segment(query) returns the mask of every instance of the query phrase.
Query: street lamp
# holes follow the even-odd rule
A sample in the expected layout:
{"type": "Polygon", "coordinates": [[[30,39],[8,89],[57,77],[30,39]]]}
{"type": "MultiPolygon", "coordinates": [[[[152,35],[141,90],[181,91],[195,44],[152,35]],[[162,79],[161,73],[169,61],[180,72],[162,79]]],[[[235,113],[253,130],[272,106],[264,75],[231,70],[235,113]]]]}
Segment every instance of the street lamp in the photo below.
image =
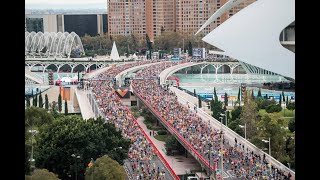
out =
{"type": "Polygon", "coordinates": [[[222,112],[220,115],[225,117],[225,123],[227,127],[227,119],[226,110],[224,115],[222,112]]]}
{"type": "Polygon", "coordinates": [[[77,161],[78,163],[77,159],[81,159],[80,158],[79,154],[78,156],[74,154],[70,155],[74,158],[76,158],[76,171],[75,169],[76,173],[75,172],[76,176],[75,179],[76,177],[76,180],[77,180],[77,177],[78,166],[77,161]]]}
{"type": "Polygon", "coordinates": [[[288,164],[289,169],[292,169],[290,167],[290,163],[288,161],[287,165],[288,164]]]}
{"type": "Polygon", "coordinates": [[[245,140],[246,138],[246,122],[244,126],[240,125],[239,126],[240,128],[244,128],[245,132],[245,140]]]}
{"type": "Polygon", "coordinates": [[[271,149],[270,142],[270,138],[269,136],[269,141],[267,140],[262,139],[263,142],[268,143],[269,143],[269,154],[271,157],[271,149]]]}

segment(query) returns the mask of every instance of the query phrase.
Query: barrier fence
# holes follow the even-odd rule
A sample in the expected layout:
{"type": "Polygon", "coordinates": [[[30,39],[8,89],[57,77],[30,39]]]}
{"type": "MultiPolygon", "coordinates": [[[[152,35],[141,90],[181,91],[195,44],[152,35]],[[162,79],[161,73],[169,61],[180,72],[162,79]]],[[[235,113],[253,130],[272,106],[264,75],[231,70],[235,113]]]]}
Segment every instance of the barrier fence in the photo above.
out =
{"type": "MultiPolygon", "coordinates": [[[[223,124],[222,125],[224,130],[225,138],[231,143],[235,141],[232,141],[236,138],[238,142],[238,143],[245,144],[248,148],[250,150],[260,154],[265,154],[266,158],[271,160],[269,162],[279,169],[283,171],[285,170],[287,175],[290,171],[291,176],[292,174],[292,179],[295,179],[295,172],[290,169],[274,158],[257,147],[249,141],[238,134],[228,127],[223,124]]],[[[219,127],[221,126],[221,122],[217,120],[207,113],[200,108],[198,108],[198,113],[200,112],[202,115],[210,121],[213,122],[211,123],[217,127],[219,127]]],[[[194,106],[194,105],[177,93],[175,93],[182,101],[187,102],[188,102],[189,105],[194,106]]]]}
{"type": "Polygon", "coordinates": [[[208,170],[209,172],[209,168],[213,171],[214,171],[214,167],[210,165],[209,164],[191,145],[175,130],[167,121],[163,119],[161,115],[152,107],[137,93],[136,92],[134,88],[133,89],[133,93],[150,109],[152,114],[163,124],[170,133],[176,137],[176,138],[185,148],[199,163],[205,166],[208,170]]]}

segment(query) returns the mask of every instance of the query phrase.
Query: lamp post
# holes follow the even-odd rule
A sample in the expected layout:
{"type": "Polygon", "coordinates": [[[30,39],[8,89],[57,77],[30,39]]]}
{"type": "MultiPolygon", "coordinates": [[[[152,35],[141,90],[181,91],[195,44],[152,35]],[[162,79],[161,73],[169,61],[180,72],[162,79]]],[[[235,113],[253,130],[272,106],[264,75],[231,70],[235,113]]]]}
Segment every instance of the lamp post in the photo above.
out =
{"type": "Polygon", "coordinates": [[[77,180],[77,176],[78,166],[78,160],[77,159],[81,159],[80,158],[79,154],[78,156],[74,154],[70,155],[74,158],[76,158],[76,167],[75,174],[76,174],[75,179],[77,180]]]}
{"type": "Polygon", "coordinates": [[[239,126],[240,128],[244,128],[245,134],[245,140],[246,138],[246,122],[244,126],[240,125],[239,126]]]}
{"type": "Polygon", "coordinates": [[[263,142],[268,143],[269,143],[269,154],[271,157],[271,148],[270,144],[271,140],[270,142],[270,138],[269,136],[269,141],[267,140],[262,139],[263,142]]]}

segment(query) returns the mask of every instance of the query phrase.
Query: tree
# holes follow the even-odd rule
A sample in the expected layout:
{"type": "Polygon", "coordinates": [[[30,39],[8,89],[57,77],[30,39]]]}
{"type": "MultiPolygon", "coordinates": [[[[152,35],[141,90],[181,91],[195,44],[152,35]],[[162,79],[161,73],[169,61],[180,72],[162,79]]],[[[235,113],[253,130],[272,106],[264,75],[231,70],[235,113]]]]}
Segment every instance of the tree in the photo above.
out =
{"type": "Polygon", "coordinates": [[[211,100],[210,106],[211,104],[212,115],[215,119],[219,120],[219,116],[220,117],[222,116],[219,114],[223,113],[223,106],[222,102],[213,100],[211,100]]]}
{"type": "Polygon", "coordinates": [[[268,99],[268,95],[266,94],[264,99],[268,99]]]}
{"type": "Polygon", "coordinates": [[[43,99],[40,91],[39,98],[39,107],[42,108],[43,108],[43,99]]]}
{"type": "Polygon", "coordinates": [[[241,98],[241,91],[239,87],[237,102],[238,101],[240,107],[240,100],[241,102],[240,96],[241,98]]]}
{"type": "Polygon", "coordinates": [[[282,110],[282,106],[281,108],[280,104],[271,104],[266,107],[266,111],[267,113],[280,112],[282,110]]]}
{"type": "Polygon", "coordinates": [[[246,90],[244,93],[244,104],[242,108],[241,114],[240,116],[241,124],[246,124],[247,134],[248,139],[252,138],[256,133],[256,124],[258,112],[257,109],[257,105],[254,100],[251,99],[250,96],[246,90]]]}
{"type": "Polygon", "coordinates": [[[49,108],[48,95],[46,93],[45,98],[45,109],[48,110],[49,108]]]}
{"type": "Polygon", "coordinates": [[[30,156],[30,150],[31,152],[30,146],[26,145],[25,146],[25,175],[29,175],[30,173],[31,168],[30,170],[31,167],[30,166],[30,160],[29,162],[30,156]]]}
{"type": "Polygon", "coordinates": [[[218,98],[215,87],[214,88],[214,101],[216,101],[217,103],[218,99],[218,98]]]}
{"type": "Polygon", "coordinates": [[[65,100],[65,115],[69,114],[68,113],[68,107],[67,100],[65,100]]]}
{"type": "Polygon", "coordinates": [[[286,104],[287,106],[289,102],[288,97],[287,95],[286,98],[286,102],[285,100],[286,104]]]}
{"type": "Polygon", "coordinates": [[[48,124],[52,123],[53,119],[54,119],[52,115],[45,110],[41,108],[37,107],[30,107],[25,110],[25,127],[40,126],[44,124],[48,124]]]}
{"type": "Polygon", "coordinates": [[[59,92],[58,101],[58,111],[61,112],[62,110],[62,97],[60,93],[59,92]]]}
{"type": "Polygon", "coordinates": [[[123,164],[123,160],[127,158],[130,144],[130,140],[124,139],[121,134],[121,132],[116,129],[114,124],[106,123],[102,118],[84,120],[78,116],[73,115],[71,116],[63,116],[58,118],[51,124],[47,126],[43,126],[39,131],[39,133],[36,137],[37,146],[35,160],[36,167],[41,168],[45,168],[59,175],[59,178],[64,179],[68,179],[68,174],[73,174],[77,170],[79,179],[83,179],[84,171],[91,159],[91,158],[96,159],[106,154],[110,157],[118,162],[118,163],[123,164]],[[75,157],[74,159],[71,155],[76,154],[81,157],[78,161],[76,169],[75,157]],[[122,147],[122,149],[114,150],[118,147],[122,147]]]}
{"type": "Polygon", "coordinates": [[[295,102],[289,102],[287,106],[288,111],[289,110],[292,110],[292,112],[295,108],[295,102]]]}
{"type": "Polygon", "coordinates": [[[296,131],[295,130],[295,117],[294,117],[289,121],[288,125],[288,129],[292,132],[296,131]]]}
{"type": "Polygon", "coordinates": [[[194,96],[196,96],[196,90],[194,88],[194,96]]]}
{"type": "Polygon", "coordinates": [[[261,92],[261,88],[259,88],[257,97],[262,97],[261,92]]]}
{"type": "Polygon", "coordinates": [[[226,111],[226,107],[228,106],[228,96],[226,92],[225,91],[224,102],[224,108],[226,111]]]}
{"type": "Polygon", "coordinates": [[[190,41],[189,40],[188,49],[188,55],[191,56],[192,56],[192,45],[190,41]]]}
{"type": "Polygon", "coordinates": [[[166,154],[169,155],[171,154],[173,150],[179,151],[177,152],[180,154],[182,154],[184,151],[184,147],[178,142],[174,136],[170,136],[165,140],[165,144],[166,154]]]}
{"type": "MultiPolygon", "coordinates": [[[[261,139],[265,139],[270,137],[271,141],[271,147],[272,153],[271,151],[272,156],[279,160],[285,155],[285,142],[284,138],[286,134],[286,130],[282,128],[284,125],[284,121],[279,114],[264,114],[264,115],[261,119],[258,124],[259,131],[258,136],[261,139]]],[[[263,147],[268,147],[268,145],[264,144],[263,143],[263,147]]]]}
{"type": "Polygon", "coordinates": [[[255,98],[253,90],[252,89],[252,93],[251,96],[254,101],[255,99],[255,98]]]}
{"type": "Polygon", "coordinates": [[[199,103],[198,107],[201,108],[202,106],[201,96],[199,94],[198,96],[198,105],[199,103]]]}
{"type": "Polygon", "coordinates": [[[31,176],[28,177],[26,176],[25,180],[60,180],[57,175],[51,172],[50,172],[46,169],[35,169],[31,176]]]}
{"type": "Polygon", "coordinates": [[[283,89],[282,92],[283,102],[285,102],[285,97],[283,89]]]}
{"type": "Polygon", "coordinates": [[[161,28],[161,35],[165,30],[163,26],[162,25],[161,28]]]}
{"type": "Polygon", "coordinates": [[[241,113],[242,109],[242,108],[240,105],[239,107],[235,107],[234,110],[231,111],[231,117],[230,122],[240,118],[241,113]]]}
{"type": "Polygon", "coordinates": [[[279,104],[281,107],[282,101],[282,95],[280,94],[279,104]]]}
{"type": "Polygon", "coordinates": [[[37,107],[37,101],[38,103],[37,96],[36,94],[33,98],[33,106],[37,107]]]}
{"type": "Polygon", "coordinates": [[[26,106],[27,108],[30,107],[30,98],[28,96],[26,99],[26,106]]]}
{"type": "Polygon", "coordinates": [[[105,155],[95,160],[94,165],[89,168],[89,167],[86,168],[85,177],[86,180],[99,179],[108,179],[121,180],[125,179],[126,174],[125,173],[124,169],[119,163],[108,156],[106,155],[105,155]]]}

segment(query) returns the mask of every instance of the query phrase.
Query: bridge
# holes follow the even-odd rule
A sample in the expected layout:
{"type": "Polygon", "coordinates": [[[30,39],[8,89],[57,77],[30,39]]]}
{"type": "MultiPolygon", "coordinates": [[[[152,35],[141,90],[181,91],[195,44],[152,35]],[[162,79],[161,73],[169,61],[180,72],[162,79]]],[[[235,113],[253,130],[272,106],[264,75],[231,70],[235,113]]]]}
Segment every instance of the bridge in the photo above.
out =
{"type": "MultiPolygon", "coordinates": [[[[229,146],[234,146],[234,140],[235,138],[239,141],[237,142],[242,144],[250,150],[259,155],[265,155],[267,160],[276,168],[283,171],[287,174],[290,173],[295,179],[295,172],[290,169],[254,145],[250,142],[243,138],[232,130],[221,123],[205,112],[201,109],[198,109],[196,114],[205,122],[209,122],[212,127],[216,129],[220,129],[221,128],[224,133],[224,137],[226,141],[231,145],[229,146]]],[[[138,98],[138,105],[140,102],[146,106],[150,111],[169,132],[178,140],[181,144],[207,171],[211,170],[214,171],[213,166],[209,164],[209,162],[206,157],[203,157],[176,129],[170,124],[169,124],[167,120],[162,117],[159,112],[142,97],[142,95],[137,92],[134,83],[133,86],[132,93],[138,98]]],[[[165,78],[172,74],[176,71],[190,66],[197,65],[205,64],[207,62],[200,63],[196,63],[192,62],[190,63],[186,63],[177,65],[166,69],[159,74],[160,78],[161,84],[165,84],[165,78]]],[[[174,91],[178,98],[178,100],[183,106],[187,106],[187,104],[193,106],[193,103],[190,102],[182,97],[179,93],[177,89],[171,89],[173,93],[174,91]]]]}
{"type": "MultiPolygon", "coordinates": [[[[157,156],[154,157],[151,161],[151,162],[156,164],[158,166],[165,171],[165,179],[174,180],[172,179],[178,180],[179,178],[174,172],[171,168],[170,166],[150,139],[146,134],[137,121],[131,114],[129,110],[123,104],[120,98],[116,96],[117,100],[116,101],[120,102],[122,106],[126,109],[126,114],[127,112],[128,116],[132,117],[134,121],[134,123],[138,125],[143,134],[142,134],[150,143],[154,148],[156,152],[157,156]]],[[[96,118],[100,116],[104,118],[107,116],[102,112],[102,108],[99,104],[100,99],[95,96],[92,92],[91,87],[88,86],[88,84],[85,84],[85,89],[79,91],[84,91],[85,96],[87,96],[87,104],[90,104],[91,107],[88,109],[92,109],[92,110],[91,116],[96,118]]],[[[113,77],[109,78],[96,78],[96,76],[102,73],[107,73],[108,75],[112,74],[112,70],[113,72],[118,66],[111,66],[95,71],[97,72],[89,73],[85,78],[85,83],[91,80],[93,81],[97,80],[101,81],[107,81],[112,82],[113,77]],[[110,69],[110,72],[107,71],[110,69]]],[[[129,179],[136,179],[132,175],[133,169],[132,171],[132,166],[130,165],[131,161],[125,161],[125,169],[129,177],[129,179]]],[[[80,104],[81,111],[85,111],[85,108],[82,108],[80,104]]],[[[76,95],[81,97],[80,93],[76,95]]],[[[112,88],[108,87],[108,91],[112,88]]],[[[132,66],[127,66],[130,67],[132,66]]],[[[79,104],[81,103],[80,101],[79,104]]]]}
{"type": "MultiPolygon", "coordinates": [[[[266,70],[240,61],[228,61],[224,62],[208,61],[203,61],[199,62],[196,61],[192,62],[181,64],[168,68],[161,72],[159,76],[160,78],[160,82],[161,84],[165,84],[168,77],[177,72],[183,73],[187,74],[190,69],[187,68],[197,67],[200,72],[200,74],[208,73],[210,72],[209,68],[211,65],[214,69],[214,74],[222,73],[221,68],[224,67],[224,71],[227,71],[222,75],[227,76],[237,76],[252,75],[252,78],[253,77],[261,75],[264,80],[266,76],[270,77],[271,76],[276,76],[281,78],[281,75],[266,70]],[[238,73],[233,72],[238,68],[238,73]],[[245,71],[240,72],[241,68],[245,71]]],[[[246,79],[251,78],[248,76],[246,76],[246,79]]],[[[285,80],[284,76],[282,80],[285,80]]]]}

